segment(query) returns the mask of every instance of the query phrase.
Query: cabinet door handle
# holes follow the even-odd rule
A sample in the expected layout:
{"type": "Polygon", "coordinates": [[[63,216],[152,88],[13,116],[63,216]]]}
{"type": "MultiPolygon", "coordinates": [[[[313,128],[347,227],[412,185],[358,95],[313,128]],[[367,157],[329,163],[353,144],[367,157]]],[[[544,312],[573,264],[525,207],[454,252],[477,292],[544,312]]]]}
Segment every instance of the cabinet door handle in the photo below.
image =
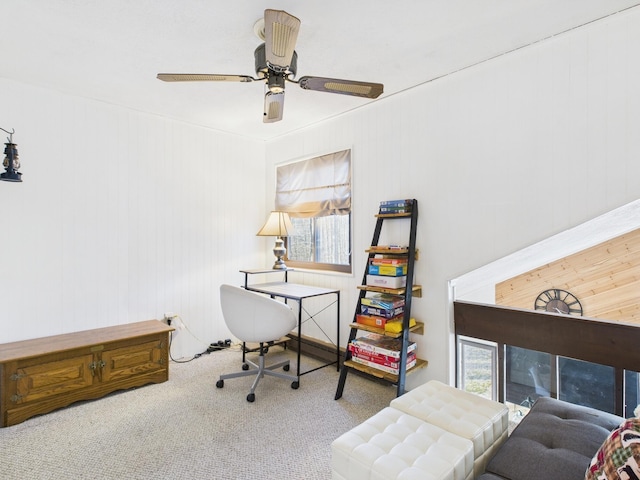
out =
{"type": "Polygon", "coordinates": [[[95,372],[97,368],[104,368],[106,364],[103,360],[101,360],[97,362],[91,362],[89,365],[89,367],[91,371],[91,375],[94,376],[95,376],[95,372]]]}

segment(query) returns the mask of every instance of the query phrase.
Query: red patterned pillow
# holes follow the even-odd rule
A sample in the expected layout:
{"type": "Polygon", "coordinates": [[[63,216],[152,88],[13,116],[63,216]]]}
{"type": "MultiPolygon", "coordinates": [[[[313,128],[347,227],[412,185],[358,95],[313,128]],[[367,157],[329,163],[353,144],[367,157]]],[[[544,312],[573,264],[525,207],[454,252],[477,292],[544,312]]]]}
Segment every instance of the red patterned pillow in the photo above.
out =
{"type": "Polygon", "coordinates": [[[640,480],[640,418],[631,418],[626,420],[616,429],[612,431],[596,453],[585,475],[585,480],[640,480]]]}

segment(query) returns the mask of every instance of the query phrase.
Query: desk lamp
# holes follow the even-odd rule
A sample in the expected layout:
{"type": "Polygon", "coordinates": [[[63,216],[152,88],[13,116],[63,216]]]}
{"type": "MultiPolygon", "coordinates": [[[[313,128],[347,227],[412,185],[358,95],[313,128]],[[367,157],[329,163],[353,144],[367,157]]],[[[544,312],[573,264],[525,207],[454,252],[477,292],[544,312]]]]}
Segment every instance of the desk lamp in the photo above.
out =
{"type": "Polygon", "coordinates": [[[273,252],[276,257],[276,260],[272,268],[275,269],[286,269],[287,267],[282,258],[286,255],[286,250],[282,237],[286,237],[293,234],[294,228],[287,212],[272,211],[269,216],[266,222],[257,234],[259,236],[276,236],[275,246],[274,247],[273,252]]]}

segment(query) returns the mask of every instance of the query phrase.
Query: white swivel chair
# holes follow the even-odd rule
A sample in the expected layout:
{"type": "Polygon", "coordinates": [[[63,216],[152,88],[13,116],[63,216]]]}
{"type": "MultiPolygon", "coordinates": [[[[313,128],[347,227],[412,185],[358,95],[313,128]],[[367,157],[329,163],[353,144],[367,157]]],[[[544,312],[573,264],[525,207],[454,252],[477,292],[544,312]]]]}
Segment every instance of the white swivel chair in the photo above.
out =
{"type": "Polygon", "coordinates": [[[297,326],[297,316],[287,304],[263,295],[230,285],[220,285],[220,299],[223,316],[226,324],[233,335],[243,342],[256,343],[260,344],[258,364],[245,359],[242,372],[221,375],[216,384],[217,388],[223,388],[225,379],[255,375],[256,377],[247,396],[247,401],[252,403],[255,399],[255,390],[261,378],[267,375],[274,376],[292,381],[291,388],[296,389],[300,386],[298,376],[284,374],[273,370],[283,367],[285,371],[289,371],[289,361],[283,361],[273,365],[265,366],[265,355],[269,343],[278,340],[297,326]]]}

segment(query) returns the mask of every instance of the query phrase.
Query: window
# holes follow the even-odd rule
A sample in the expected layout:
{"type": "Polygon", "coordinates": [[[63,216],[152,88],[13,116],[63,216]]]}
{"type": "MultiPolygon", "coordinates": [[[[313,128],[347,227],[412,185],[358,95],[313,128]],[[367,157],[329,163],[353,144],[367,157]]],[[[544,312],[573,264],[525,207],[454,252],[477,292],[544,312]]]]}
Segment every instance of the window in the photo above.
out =
{"type": "Polygon", "coordinates": [[[461,389],[493,400],[497,400],[497,379],[496,375],[497,369],[497,344],[490,342],[483,342],[482,340],[459,336],[458,341],[458,384],[461,389]]]}
{"type": "Polygon", "coordinates": [[[284,165],[278,167],[276,173],[276,210],[289,212],[296,234],[286,238],[287,255],[286,259],[287,265],[294,267],[327,270],[351,273],[351,162],[350,149],[334,153],[284,165]]]}
{"type": "Polygon", "coordinates": [[[529,349],[507,345],[506,352],[505,398],[507,402],[524,407],[530,408],[538,397],[557,396],[556,365],[556,356],[547,353],[529,349]]]}
{"type": "Polygon", "coordinates": [[[624,386],[625,404],[625,418],[630,418],[635,416],[635,408],[640,405],[640,373],[633,371],[625,370],[624,374],[625,376],[624,386]]]}
{"type": "MultiPolygon", "coordinates": [[[[615,413],[615,371],[613,367],[513,346],[507,346],[506,364],[507,368],[506,389],[506,400],[512,403],[530,407],[539,396],[551,396],[570,403],[587,406],[611,413],[615,413]]],[[[636,373],[625,371],[624,393],[627,407],[631,405],[631,411],[637,405],[638,381],[636,373]]]]}

